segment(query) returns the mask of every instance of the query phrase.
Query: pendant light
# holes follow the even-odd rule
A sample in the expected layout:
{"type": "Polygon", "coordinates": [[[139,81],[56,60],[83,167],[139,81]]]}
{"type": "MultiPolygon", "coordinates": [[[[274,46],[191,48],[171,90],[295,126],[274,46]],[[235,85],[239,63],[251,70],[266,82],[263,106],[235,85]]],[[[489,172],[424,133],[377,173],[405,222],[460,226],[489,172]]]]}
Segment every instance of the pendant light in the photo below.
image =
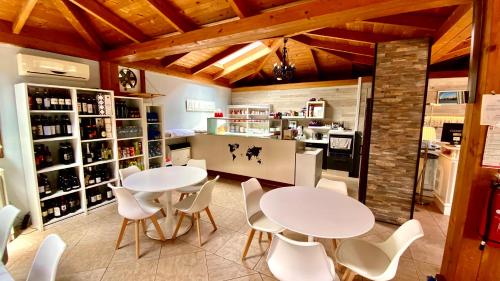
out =
{"type": "Polygon", "coordinates": [[[295,66],[294,64],[289,62],[288,59],[288,51],[286,45],[288,38],[284,37],[284,43],[282,52],[282,56],[280,64],[276,63],[275,62],[273,70],[274,76],[276,81],[283,82],[289,82],[293,80],[294,78],[295,70],[295,66]]]}

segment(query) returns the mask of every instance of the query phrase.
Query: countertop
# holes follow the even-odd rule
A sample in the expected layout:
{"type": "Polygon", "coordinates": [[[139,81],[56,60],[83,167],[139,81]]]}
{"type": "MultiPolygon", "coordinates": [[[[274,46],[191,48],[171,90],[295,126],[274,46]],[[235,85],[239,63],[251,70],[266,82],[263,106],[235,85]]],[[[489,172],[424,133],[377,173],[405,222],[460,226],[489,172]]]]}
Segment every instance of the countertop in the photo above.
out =
{"type": "Polygon", "coordinates": [[[323,144],[327,144],[329,143],[328,139],[323,139],[319,140],[313,139],[298,139],[296,140],[302,142],[306,143],[310,143],[323,144]]]}

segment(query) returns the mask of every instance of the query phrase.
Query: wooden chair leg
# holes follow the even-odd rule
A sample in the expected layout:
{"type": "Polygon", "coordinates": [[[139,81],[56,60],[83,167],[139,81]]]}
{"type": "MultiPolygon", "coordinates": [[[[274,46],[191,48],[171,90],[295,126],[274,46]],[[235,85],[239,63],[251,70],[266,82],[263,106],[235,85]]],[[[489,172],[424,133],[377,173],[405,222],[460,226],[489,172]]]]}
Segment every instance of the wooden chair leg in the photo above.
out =
{"type": "Polygon", "coordinates": [[[357,274],[353,271],[351,271],[349,276],[348,277],[346,281],[353,281],[355,277],[357,274]]]}
{"type": "Polygon", "coordinates": [[[213,226],[215,232],[217,230],[217,226],[216,225],[213,217],[209,208],[208,206],[206,209],[205,207],[205,210],[213,226]]]}
{"type": "Polygon", "coordinates": [[[164,241],[166,240],[162,230],[157,220],[156,215],[152,215],[150,218],[152,222],[155,227],[155,228],[159,235],[161,240],[164,241]]]}
{"type": "Polygon", "coordinates": [[[162,208],[160,208],[160,211],[164,217],[167,217],[167,215],[164,209],[162,208]]]}
{"type": "Polygon", "coordinates": [[[147,228],[145,220],[143,219],[144,220],[140,220],[142,225],[143,232],[146,236],[147,231],[147,228]]]}
{"type": "Polygon", "coordinates": [[[180,213],[179,219],[173,234],[172,239],[173,240],[175,240],[177,236],[178,231],[181,225],[183,219],[185,215],[185,213],[181,212],[180,213]]]}
{"type": "Polygon", "coordinates": [[[200,220],[200,214],[199,212],[194,215],[196,218],[197,232],[199,244],[200,248],[202,245],[201,237],[200,220]]]}
{"type": "Polygon", "coordinates": [[[158,203],[160,203],[160,202],[158,198],[156,198],[152,200],[155,202],[158,203]]]}
{"type": "Polygon", "coordinates": [[[270,242],[272,242],[272,234],[268,232],[267,235],[269,243],[270,242]]]}
{"type": "Polygon", "coordinates": [[[245,259],[251,244],[254,235],[256,230],[252,228],[249,233],[244,250],[241,259],[243,260],[245,259]]]}
{"type": "Polygon", "coordinates": [[[351,270],[347,268],[346,268],[342,276],[341,280],[344,281],[347,279],[350,274],[351,270]]]}
{"type": "Polygon", "coordinates": [[[128,219],[124,218],[122,223],[121,230],[120,229],[118,240],[117,240],[115,249],[118,250],[120,246],[125,231],[128,223],[128,219]]]}
{"type": "Polygon", "coordinates": [[[136,242],[135,246],[136,254],[136,258],[139,259],[140,257],[140,247],[139,230],[139,220],[136,220],[135,223],[135,238],[136,242]]]}
{"type": "Polygon", "coordinates": [[[263,242],[262,241],[263,232],[261,231],[259,231],[259,242],[263,242]]]}
{"type": "MultiPolygon", "coordinates": [[[[181,201],[186,197],[187,194],[188,196],[188,193],[181,193],[181,194],[178,201],[180,202],[181,201]]],[[[175,214],[176,216],[179,212],[177,209],[175,212],[175,214]]],[[[166,218],[166,215],[165,216],[166,218]]]]}

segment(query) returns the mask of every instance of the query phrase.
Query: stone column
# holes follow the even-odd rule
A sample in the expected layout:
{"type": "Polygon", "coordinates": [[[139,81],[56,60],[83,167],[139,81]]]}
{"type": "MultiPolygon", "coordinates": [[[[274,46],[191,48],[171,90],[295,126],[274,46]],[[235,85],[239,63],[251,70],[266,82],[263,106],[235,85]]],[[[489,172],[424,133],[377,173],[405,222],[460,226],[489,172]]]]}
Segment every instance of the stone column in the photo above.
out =
{"type": "Polygon", "coordinates": [[[398,224],[401,224],[410,219],[413,211],[412,204],[419,158],[419,149],[426,97],[427,85],[427,73],[429,57],[429,39],[411,39],[381,43],[377,44],[376,65],[373,93],[373,109],[367,183],[366,204],[374,213],[377,220],[398,224]]]}

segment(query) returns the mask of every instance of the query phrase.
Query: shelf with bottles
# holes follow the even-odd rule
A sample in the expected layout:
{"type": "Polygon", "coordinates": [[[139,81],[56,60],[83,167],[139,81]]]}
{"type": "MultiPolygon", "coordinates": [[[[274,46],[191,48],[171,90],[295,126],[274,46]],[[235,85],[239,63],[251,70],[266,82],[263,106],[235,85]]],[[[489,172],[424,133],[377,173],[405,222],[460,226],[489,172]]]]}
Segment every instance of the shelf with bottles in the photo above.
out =
{"type": "Polygon", "coordinates": [[[45,114],[31,114],[30,117],[31,122],[32,138],[34,142],[41,142],[58,140],[65,139],[70,139],[74,136],[73,132],[74,128],[73,122],[68,114],[58,115],[51,115],[49,116],[45,114]]]}
{"type": "Polygon", "coordinates": [[[31,86],[28,86],[28,99],[29,109],[31,113],[73,113],[73,100],[71,90],[67,88],[52,87],[48,86],[35,85],[31,86]]]}
{"type": "Polygon", "coordinates": [[[91,189],[87,189],[86,192],[86,205],[87,209],[91,209],[98,206],[107,201],[110,201],[115,199],[115,197],[111,189],[106,185],[101,185],[95,187],[91,189]]]}
{"type": "Polygon", "coordinates": [[[116,178],[115,173],[115,165],[114,161],[109,163],[105,163],[92,166],[83,167],[83,175],[85,188],[90,188],[94,186],[100,185],[115,178],[116,178]]]}
{"type": "Polygon", "coordinates": [[[111,141],[102,141],[100,142],[92,142],[82,143],[81,150],[82,148],[82,155],[83,163],[84,167],[107,163],[107,162],[111,162],[114,160],[112,147],[113,145],[111,141]]]}
{"type": "Polygon", "coordinates": [[[142,140],[128,140],[130,141],[126,141],[120,142],[118,149],[118,158],[119,160],[126,159],[130,159],[136,157],[142,156],[144,151],[143,144],[142,140]]]}
{"type": "Polygon", "coordinates": [[[77,112],[80,117],[111,117],[113,113],[113,109],[112,100],[113,98],[111,93],[106,91],[99,91],[79,89],[77,91],[77,112]]]}
{"type": "MultiPolygon", "coordinates": [[[[133,159],[124,159],[120,161],[119,162],[119,169],[123,169],[127,168],[131,166],[137,166],[140,170],[144,170],[145,169],[144,162],[142,161],[136,161],[139,159],[137,158],[133,159]]],[[[141,157],[140,160],[143,160],[141,157]]]]}
{"type": "Polygon", "coordinates": [[[79,214],[83,212],[81,201],[81,197],[80,193],[73,193],[42,201],[40,203],[42,217],[42,221],[44,225],[48,225],[72,216],[79,214]]]}
{"type": "Polygon", "coordinates": [[[78,164],[75,159],[75,153],[74,148],[72,143],[68,142],[62,142],[58,144],[53,143],[41,144],[34,144],[34,155],[35,165],[37,173],[41,173],[53,171],[71,167],[78,166],[78,164]],[[57,155],[57,157],[53,157],[53,155],[57,155]],[[52,152],[57,151],[57,154],[52,152]]]}
{"type": "Polygon", "coordinates": [[[163,156],[163,151],[162,142],[149,142],[148,145],[148,156],[150,159],[163,156]]]}
{"type": "Polygon", "coordinates": [[[242,105],[228,105],[228,117],[241,118],[264,119],[268,119],[271,109],[271,105],[259,105],[246,104],[242,105]]]}
{"type": "Polygon", "coordinates": [[[112,119],[108,117],[103,118],[99,117],[100,118],[80,118],[80,136],[82,141],[97,140],[102,140],[112,138],[113,134],[112,125],[112,119]]]}
{"type": "Polygon", "coordinates": [[[65,194],[69,194],[81,190],[81,185],[80,180],[78,176],[78,170],[74,168],[69,168],[56,171],[38,174],[37,177],[38,192],[40,200],[43,201],[58,197],[59,197],[65,194]]]}
{"type": "Polygon", "coordinates": [[[122,119],[126,119],[141,120],[142,114],[141,110],[142,106],[142,98],[127,97],[115,96],[115,116],[117,120],[122,119]]]}

